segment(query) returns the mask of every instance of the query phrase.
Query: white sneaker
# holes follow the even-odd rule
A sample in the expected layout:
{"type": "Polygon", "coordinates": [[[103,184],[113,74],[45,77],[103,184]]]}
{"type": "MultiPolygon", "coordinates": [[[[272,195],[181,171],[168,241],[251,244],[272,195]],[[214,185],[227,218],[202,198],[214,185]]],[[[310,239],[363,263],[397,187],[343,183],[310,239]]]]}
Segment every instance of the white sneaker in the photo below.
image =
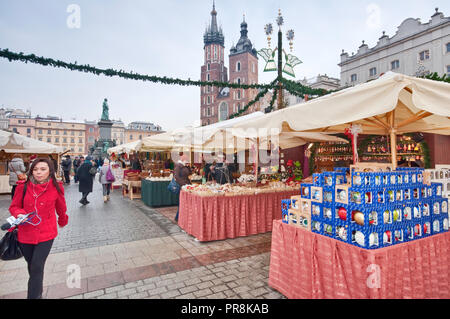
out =
{"type": "Polygon", "coordinates": [[[103,196],[103,199],[106,204],[107,201],[107,196],[103,196]]]}

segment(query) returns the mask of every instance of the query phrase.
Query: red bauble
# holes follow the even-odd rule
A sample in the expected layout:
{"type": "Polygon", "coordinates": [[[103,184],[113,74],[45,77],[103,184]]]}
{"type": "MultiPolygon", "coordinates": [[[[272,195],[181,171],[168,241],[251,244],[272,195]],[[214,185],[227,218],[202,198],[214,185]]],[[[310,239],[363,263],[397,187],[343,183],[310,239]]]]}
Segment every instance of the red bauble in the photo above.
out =
{"type": "Polygon", "coordinates": [[[347,210],[345,208],[341,207],[340,209],[339,207],[338,214],[338,215],[340,219],[345,221],[347,218],[347,210]]]}

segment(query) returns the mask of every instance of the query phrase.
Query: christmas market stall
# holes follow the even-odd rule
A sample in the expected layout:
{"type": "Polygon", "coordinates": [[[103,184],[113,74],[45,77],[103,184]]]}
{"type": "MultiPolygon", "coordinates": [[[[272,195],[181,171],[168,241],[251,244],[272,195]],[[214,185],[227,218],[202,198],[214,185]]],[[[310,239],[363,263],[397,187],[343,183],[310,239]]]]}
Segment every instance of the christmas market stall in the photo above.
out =
{"type": "MultiPolygon", "coordinates": [[[[234,123],[246,121],[238,118],[223,123],[221,128],[208,135],[201,141],[208,151],[214,150],[216,154],[225,154],[216,156],[215,170],[225,168],[225,176],[229,176],[229,168],[233,166],[236,155],[239,151],[250,150],[250,162],[253,162],[253,170],[249,175],[246,171],[236,179],[229,177],[219,183],[217,179],[213,182],[200,185],[184,185],[180,194],[179,226],[200,241],[212,241],[251,235],[271,231],[273,220],[281,218],[280,204],[283,197],[289,197],[299,193],[299,184],[301,177],[301,170],[294,169],[298,166],[291,161],[284,163],[284,159],[276,157],[276,161],[271,163],[262,170],[260,159],[260,153],[270,158],[273,154],[280,152],[280,148],[303,145],[311,141],[344,141],[336,137],[318,133],[289,133],[267,137],[267,132],[255,132],[257,138],[242,138],[240,130],[226,130],[234,123]],[[261,174],[257,173],[261,168],[261,174]]],[[[200,136],[205,136],[198,132],[193,132],[192,136],[200,136]]],[[[204,131],[211,132],[207,126],[204,131]]]]}
{"type": "Polygon", "coordinates": [[[291,107],[268,114],[265,121],[251,121],[246,125],[275,127],[288,131],[310,131],[347,134],[352,142],[352,166],[313,174],[311,183],[302,183],[300,193],[282,202],[282,219],[273,223],[269,285],[290,298],[450,298],[450,240],[448,206],[448,198],[443,196],[443,183],[431,179],[430,173],[420,167],[398,167],[403,155],[400,151],[408,153],[410,140],[401,140],[402,150],[398,147],[397,136],[419,132],[450,135],[450,84],[388,72],[378,79],[291,107]],[[360,162],[357,150],[357,139],[360,134],[387,136],[389,143],[389,163],[360,162]]]}
{"type": "Polygon", "coordinates": [[[15,154],[19,154],[22,158],[27,169],[29,168],[30,158],[32,156],[47,157],[51,156],[59,164],[59,155],[63,152],[63,148],[54,145],[30,138],[14,133],[0,130],[0,193],[8,193],[12,190],[9,184],[9,163],[15,154]]]}

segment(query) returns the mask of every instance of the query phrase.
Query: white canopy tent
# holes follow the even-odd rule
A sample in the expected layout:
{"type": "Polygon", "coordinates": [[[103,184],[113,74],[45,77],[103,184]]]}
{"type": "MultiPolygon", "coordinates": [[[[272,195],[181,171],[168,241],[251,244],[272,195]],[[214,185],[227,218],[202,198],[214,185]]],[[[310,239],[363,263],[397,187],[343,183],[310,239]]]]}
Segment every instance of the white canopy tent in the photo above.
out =
{"type": "MultiPolygon", "coordinates": [[[[376,80],[345,89],[310,101],[306,103],[296,105],[268,114],[261,118],[252,119],[246,122],[234,125],[235,128],[246,129],[250,127],[271,129],[275,128],[283,132],[311,132],[342,133],[351,125],[359,125],[362,130],[361,134],[390,135],[392,148],[392,162],[396,168],[396,135],[411,132],[420,132],[450,135],[450,84],[443,82],[424,79],[389,72],[376,80]]],[[[247,134],[249,138],[257,135],[247,134]]]]}
{"type": "Polygon", "coordinates": [[[59,154],[65,151],[62,147],[47,143],[18,134],[1,130],[0,131],[0,149],[7,153],[35,154],[59,154]]]}
{"type": "Polygon", "coordinates": [[[127,153],[128,154],[132,152],[139,151],[141,148],[142,142],[141,140],[137,140],[132,142],[119,145],[112,147],[107,150],[108,154],[110,155],[114,153],[117,154],[123,153],[127,153]]]}

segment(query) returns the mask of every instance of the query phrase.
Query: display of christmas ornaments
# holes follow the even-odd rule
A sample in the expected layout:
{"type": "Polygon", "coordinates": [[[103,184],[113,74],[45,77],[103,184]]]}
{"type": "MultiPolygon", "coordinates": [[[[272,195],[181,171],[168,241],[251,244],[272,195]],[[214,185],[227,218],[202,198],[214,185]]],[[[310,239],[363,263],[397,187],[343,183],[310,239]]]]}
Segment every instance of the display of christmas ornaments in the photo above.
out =
{"type": "MultiPolygon", "coordinates": [[[[320,174],[313,174],[312,183],[301,183],[300,195],[282,201],[283,222],[308,229],[313,232],[363,248],[374,249],[385,247],[438,234],[449,230],[448,198],[444,196],[445,187],[442,183],[434,182],[422,168],[400,168],[393,170],[376,168],[372,170],[359,169],[357,164],[354,169],[337,168],[332,172],[324,172],[320,174]],[[307,226],[303,225],[303,220],[307,221],[307,226]]],[[[450,183],[448,177],[444,182],[450,183]]]]}

